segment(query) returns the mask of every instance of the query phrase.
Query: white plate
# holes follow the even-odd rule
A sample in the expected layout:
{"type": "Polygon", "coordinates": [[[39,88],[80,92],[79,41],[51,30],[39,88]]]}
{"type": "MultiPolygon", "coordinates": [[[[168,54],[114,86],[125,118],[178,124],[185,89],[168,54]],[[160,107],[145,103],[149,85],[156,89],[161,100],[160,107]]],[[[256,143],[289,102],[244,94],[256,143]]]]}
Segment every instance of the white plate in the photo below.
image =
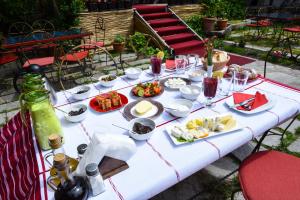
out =
{"type": "MultiPolygon", "coordinates": [[[[208,139],[209,138],[218,136],[222,135],[238,130],[242,129],[244,127],[240,127],[238,123],[237,124],[237,125],[233,128],[229,130],[220,132],[210,132],[208,136],[203,138],[195,139],[194,142],[197,141],[204,139],[208,139]]],[[[179,142],[176,137],[174,137],[171,133],[171,128],[175,126],[176,125],[182,126],[181,124],[175,124],[175,125],[169,126],[166,127],[166,131],[168,135],[171,139],[175,145],[180,145],[188,143],[191,143],[189,142],[179,142]]]]}
{"type": "Polygon", "coordinates": [[[157,115],[158,110],[157,106],[153,105],[152,106],[151,110],[150,110],[142,115],[138,114],[135,109],[136,107],[137,106],[132,107],[130,111],[132,115],[138,118],[150,118],[154,116],[156,113],[157,115]]]}
{"type": "MultiPolygon", "coordinates": [[[[276,102],[275,98],[273,98],[269,96],[267,96],[268,101],[269,102],[253,110],[249,111],[241,110],[236,109],[238,108],[230,108],[238,112],[240,112],[246,114],[254,114],[259,113],[264,111],[269,110],[275,106],[276,102]]],[[[234,101],[233,97],[231,97],[226,100],[226,104],[230,107],[234,105],[234,101]]]]}

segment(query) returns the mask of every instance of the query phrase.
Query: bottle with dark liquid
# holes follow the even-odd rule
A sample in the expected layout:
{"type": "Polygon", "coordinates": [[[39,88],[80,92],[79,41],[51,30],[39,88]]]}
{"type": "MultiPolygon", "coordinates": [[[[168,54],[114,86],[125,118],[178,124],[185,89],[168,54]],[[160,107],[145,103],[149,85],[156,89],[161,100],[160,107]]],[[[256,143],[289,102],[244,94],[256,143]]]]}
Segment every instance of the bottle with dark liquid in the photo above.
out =
{"type": "MultiPolygon", "coordinates": [[[[50,161],[48,160],[50,157],[54,157],[56,155],[60,153],[65,154],[65,152],[64,148],[62,144],[62,137],[56,134],[51,134],[48,138],[49,145],[53,151],[46,155],[45,156],[45,160],[51,165],[52,165],[50,161]]],[[[75,171],[77,167],[78,163],[78,160],[75,159],[68,156],[65,157],[67,157],[70,169],[71,172],[75,171]]],[[[56,169],[52,166],[50,170],[50,175],[51,177],[55,177],[57,174],[56,169]]],[[[61,181],[57,178],[54,178],[52,181],[53,184],[57,186],[60,182],[61,181]]]]}
{"type": "Polygon", "coordinates": [[[74,176],[71,174],[67,157],[64,154],[60,153],[55,155],[53,161],[53,165],[57,172],[58,176],[60,180],[60,183],[56,189],[55,194],[54,193],[55,200],[85,200],[88,198],[89,190],[88,185],[86,179],[82,177],[74,176]]]}

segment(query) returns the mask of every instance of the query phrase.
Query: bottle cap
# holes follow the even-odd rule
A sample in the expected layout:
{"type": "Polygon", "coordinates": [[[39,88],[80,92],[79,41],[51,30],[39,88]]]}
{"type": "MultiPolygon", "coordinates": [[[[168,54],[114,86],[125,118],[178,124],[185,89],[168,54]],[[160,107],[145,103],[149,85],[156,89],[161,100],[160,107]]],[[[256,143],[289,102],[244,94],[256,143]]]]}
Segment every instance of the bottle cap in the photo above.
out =
{"type": "Polygon", "coordinates": [[[53,159],[53,163],[54,167],[60,170],[63,170],[61,169],[65,168],[66,163],[67,159],[66,155],[62,153],[59,153],[55,155],[53,159]]]}
{"type": "Polygon", "coordinates": [[[99,174],[98,165],[95,163],[91,163],[87,165],[86,168],[86,174],[89,176],[94,176],[98,174],[99,174]]]}
{"type": "Polygon", "coordinates": [[[60,148],[62,145],[62,137],[57,134],[52,134],[48,137],[48,141],[51,148],[54,149],[60,148]]]}
{"type": "Polygon", "coordinates": [[[86,150],[88,145],[86,144],[80,144],[77,148],[78,155],[79,154],[84,154],[86,150]]]}

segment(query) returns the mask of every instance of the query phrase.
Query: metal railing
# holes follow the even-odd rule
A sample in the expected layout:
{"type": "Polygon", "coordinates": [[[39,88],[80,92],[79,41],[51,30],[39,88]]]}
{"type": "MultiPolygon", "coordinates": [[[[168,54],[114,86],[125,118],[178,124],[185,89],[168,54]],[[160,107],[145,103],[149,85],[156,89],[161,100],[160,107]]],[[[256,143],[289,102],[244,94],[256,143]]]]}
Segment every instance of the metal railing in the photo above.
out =
{"type": "Polygon", "coordinates": [[[176,5],[193,4],[198,2],[198,0],[86,0],[85,2],[87,10],[90,12],[99,12],[117,10],[131,9],[133,4],[152,4],[165,3],[169,5],[176,5]]]}

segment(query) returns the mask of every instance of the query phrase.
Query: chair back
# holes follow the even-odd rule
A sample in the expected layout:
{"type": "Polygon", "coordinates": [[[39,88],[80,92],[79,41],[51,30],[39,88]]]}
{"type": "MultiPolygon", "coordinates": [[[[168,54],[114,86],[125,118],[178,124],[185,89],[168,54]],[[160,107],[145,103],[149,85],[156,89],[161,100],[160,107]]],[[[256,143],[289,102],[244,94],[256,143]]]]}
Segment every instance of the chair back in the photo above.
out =
{"type": "Polygon", "coordinates": [[[29,34],[33,31],[33,29],[28,23],[24,22],[18,22],[11,24],[8,30],[8,36],[25,36],[29,34]]]}
{"type": "Polygon", "coordinates": [[[44,19],[39,19],[41,20],[37,20],[33,22],[32,26],[33,30],[40,30],[45,31],[49,33],[54,33],[55,29],[54,25],[49,21],[44,19]]]}
{"type": "Polygon", "coordinates": [[[17,199],[30,200],[37,200],[41,199],[41,187],[39,179],[40,175],[39,173],[38,158],[39,153],[36,140],[33,136],[29,114],[25,115],[25,119],[27,123],[27,126],[22,123],[20,112],[19,112],[5,125],[0,130],[0,199],[5,200],[17,199]]]}
{"type": "Polygon", "coordinates": [[[106,29],[104,19],[103,17],[99,17],[96,19],[95,26],[95,33],[96,41],[99,42],[97,41],[102,41],[104,44],[105,38],[105,31],[106,29]]]}

